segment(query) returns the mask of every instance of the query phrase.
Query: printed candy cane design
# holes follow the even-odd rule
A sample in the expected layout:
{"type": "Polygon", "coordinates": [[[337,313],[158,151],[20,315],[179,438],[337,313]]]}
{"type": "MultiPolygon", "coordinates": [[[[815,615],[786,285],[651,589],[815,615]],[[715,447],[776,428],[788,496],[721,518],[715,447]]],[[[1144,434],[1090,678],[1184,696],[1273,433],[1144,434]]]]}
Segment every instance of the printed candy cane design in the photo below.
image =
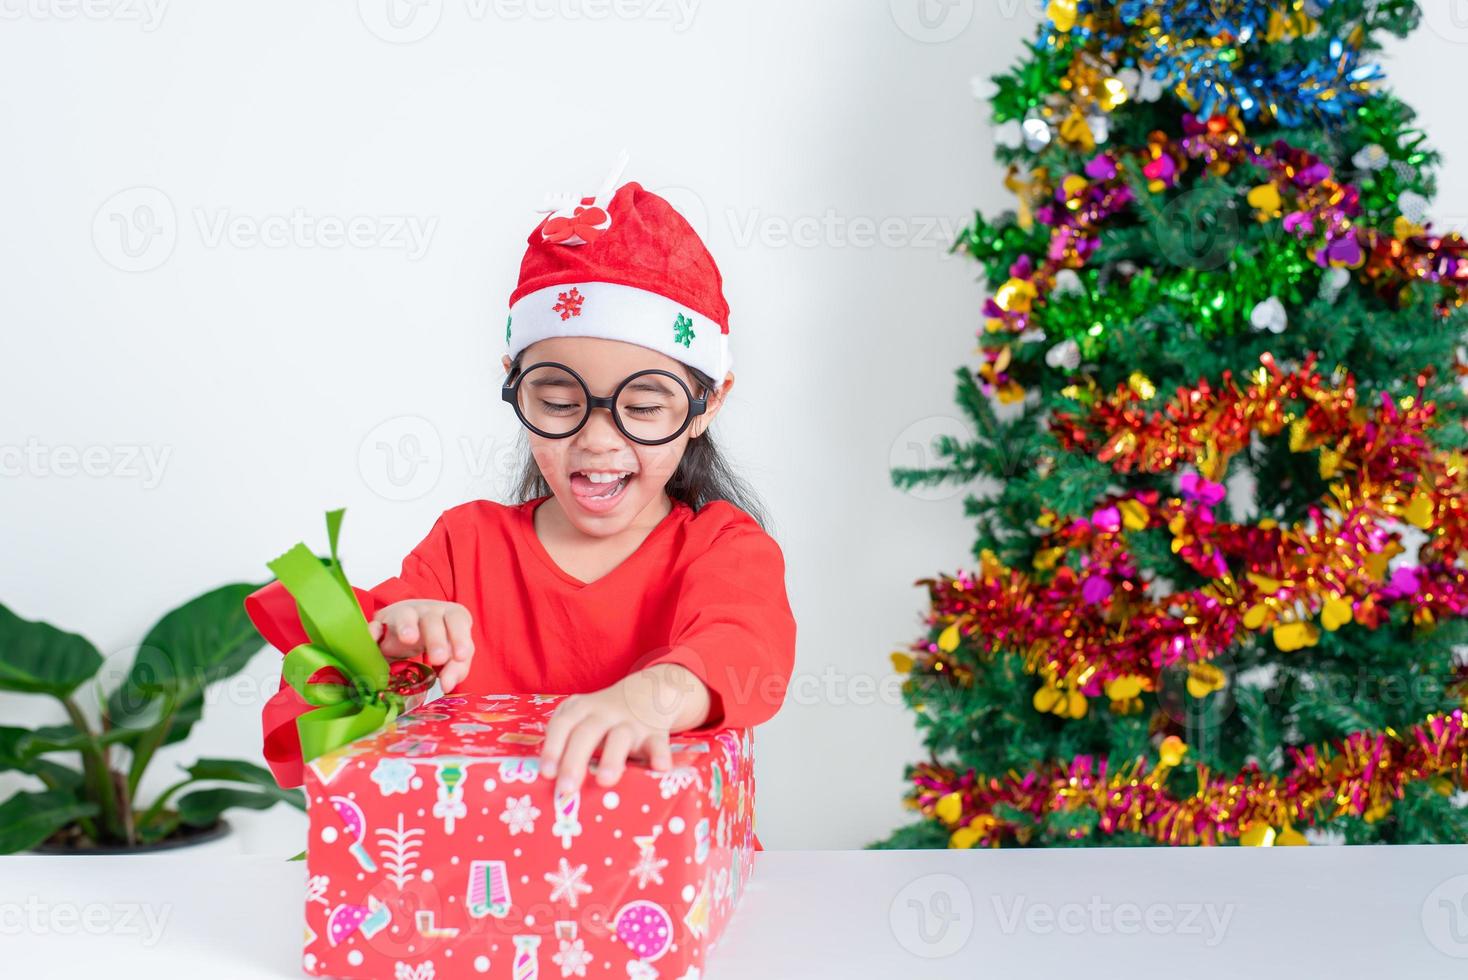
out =
{"type": "Polygon", "coordinates": [[[702,865],[707,858],[710,850],[710,825],[707,817],[701,817],[695,827],[695,862],[702,865]]]}
{"type": "Polygon", "coordinates": [[[572,839],[582,833],[583,828],[578,819],[580,795],[579,789],[568,793],[555,792],[554,797],[555,818],[552,828],[552,834],[560,837],[564,848],[569,849],[572,845],[572,839]]]}
{"type": "Polygon", "coordinates": [[[513,940],[515,949],[512,970],[513,980],[538,980],[538,947],[542,938],[537,935],[514,935],[513,940]]]}
{"type": "Polygon", "coordinates": [[[501,860],[473,860],[470,864],[466,901],[466,906],[471,916],[479,919],[491,914],[497,918],[503,918],[508,914],[511,904],[506,864],[501,860]]]}
{"type": "Polygon", "coordinates": [[[462,798],[464,770],[462,765],[455,763],[442,763],[436,768],[435,779],[438,785],[438,797],[433,809],[433,815],[444,819],[445,834],[453,834],[455,819],[467,816],[467,808],[462,798]]]}
{"type": "Polygon", "coordinates": [[[363,845],[366,834],[366,823],[364,814],[356,802],[344,796],[333,796],[329,800],[345,827],[348,833],[353,839],[349,847],[350,852],[365,871],[371,872],[376,870],[376,864],[363,845]]]}

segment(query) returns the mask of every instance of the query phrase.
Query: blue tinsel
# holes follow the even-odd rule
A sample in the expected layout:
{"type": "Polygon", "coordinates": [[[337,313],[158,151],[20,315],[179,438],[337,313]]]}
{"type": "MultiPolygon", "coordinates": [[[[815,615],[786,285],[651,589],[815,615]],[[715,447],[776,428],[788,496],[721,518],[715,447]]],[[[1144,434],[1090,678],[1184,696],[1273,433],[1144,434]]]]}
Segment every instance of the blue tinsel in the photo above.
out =
{"type": "MultiPolygon", "coordinates": [[[[1219,9],[1207,0],[1172,0],[1168,2],[1080,0],[1072,38],[1083,43],[1099,43],[1105,53],[1126,56],[1120,68],[1138,62],[1155,65],[1151,76],[1170,88],[1180,85],[1205,116],[1237,106],[1244,119],[1253,120],[1267,109],[1280,126],[1295,127],[1310,121],[1312,111],[1325,118],[1339,118],[1362,103],[1366,95],[1349,87],[1384,77],[1379,64],[1361,62],[1360,51],[1338,39],[1331,41],[1326,58],[1307,62],[1294,62],[1274,72],[1248,56],[1248,46],[1262,47],[1271,14],[1279,5],[1262,0],[1235,0],[1219,9]],[[1219,49],[1204,45],[1185,47],[1157,44],[1152,35],[1134,34],[1130,38],[1088,31],[1083,25],[1086,15],[1100,11],[1098,22],[1105,24],[1111,11],[1128,27],[1137,26],[1149,12],[1157,17],[1160,33],[1176,38],[1232,38],[1230,49],[1240,53],[1232,62],[1219,59],[1219,49]]],[[[1313,12],[1317,13],[1335,0],[1312,0],[1313,12]]]]}

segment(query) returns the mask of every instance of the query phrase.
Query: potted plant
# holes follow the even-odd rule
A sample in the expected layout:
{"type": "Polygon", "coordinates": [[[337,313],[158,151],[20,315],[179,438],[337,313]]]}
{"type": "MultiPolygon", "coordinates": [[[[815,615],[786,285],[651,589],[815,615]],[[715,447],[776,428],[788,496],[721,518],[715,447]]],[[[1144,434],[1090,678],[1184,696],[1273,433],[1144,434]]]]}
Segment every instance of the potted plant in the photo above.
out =
{"type": "Polygon", "coordinates": [[[0,604],[0,691],[53,697],[65,711],[68,722],[35,729],[0,725],[0,768],[38,778],[45,789],[16,792],[0,804],[0,854],[34,849],[48,853],[134,852],[172,847],[218,837],[229,829],[221,814],[231,808],[266,809],[282,801],[305,810],[302,791],[280,788],[266,769],[237,759],[203,758],[181,769],[185,775],[148,800],[139,799],[139,785],[159,749],[183,741],[203,715],[205,688],[239,672],[262,644],[243,609],[243,599],[259,586],[238,582],[210,591],[165,614],[149,631],[121,682],[108,692],[96,678],[104,659],[87,639],[43,622],[25,620],[0,604]],[[78,692],[92,681],[100,720],[90,720],[78,692]]]}

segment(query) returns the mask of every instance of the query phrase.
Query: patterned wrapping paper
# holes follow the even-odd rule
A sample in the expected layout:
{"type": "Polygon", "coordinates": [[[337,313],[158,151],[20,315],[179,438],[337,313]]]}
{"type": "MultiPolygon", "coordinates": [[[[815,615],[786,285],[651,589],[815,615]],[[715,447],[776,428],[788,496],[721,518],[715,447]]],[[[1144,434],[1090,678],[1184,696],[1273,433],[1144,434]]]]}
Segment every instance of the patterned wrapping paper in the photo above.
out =
{"type": "Polygon", "coordinates": [[[308,764],[305,782],[310,826],[304,969],[312,975],[403,980],[494,977],[513,978],[615,977],[630,980],[698,980],[752,870],[754,788],[751,729],[672,736],[673,767],[663,774],[631,759],[617,785],[602,789],[589,774],[578,791],[562,798],[539,772],[538,758],[548,716],[564,695],[448,696],[425,704],[376,733],[331,751],[308,764]]]}

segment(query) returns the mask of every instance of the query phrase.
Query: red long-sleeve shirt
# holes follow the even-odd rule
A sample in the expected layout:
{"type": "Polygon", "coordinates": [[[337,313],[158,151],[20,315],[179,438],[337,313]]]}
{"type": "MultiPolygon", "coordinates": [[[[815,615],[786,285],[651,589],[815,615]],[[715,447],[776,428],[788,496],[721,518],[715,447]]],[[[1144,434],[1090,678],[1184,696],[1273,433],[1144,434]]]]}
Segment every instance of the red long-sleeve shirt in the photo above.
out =
{"type": "MultiPolygon", "coordinates": [[[[595,581],[583,582],[557,566],[535,533],[532,510],[548,496],[513,505],[477,500],[447,510],[404,560],[400,574],[356,595],[369,619],[381,606],[409,598],[457,601],[472,613],[474,652],[469,674],[457,690],[468,693],[585,693],[605,688],[635,671],[661,663],[683,664],[708,686],[711,704],[707,721],[692,732],[756,725],[770,718],[782,704],[794,662],[796,626],[785,588],[783,555],[778,545],[747,513],[724,500],[708,503],[697,512],[679,500],[630,557],[595,581]]],[[[303,783],[303,765],[295,719],[310,707],[285,683],[263,709],[264,755],[278,782],[286,788],[303,783]]],[[[291,597],[277,581],[246,598],[247,613],[268,642],[284,653],[307,639],[291,597]]]]}

